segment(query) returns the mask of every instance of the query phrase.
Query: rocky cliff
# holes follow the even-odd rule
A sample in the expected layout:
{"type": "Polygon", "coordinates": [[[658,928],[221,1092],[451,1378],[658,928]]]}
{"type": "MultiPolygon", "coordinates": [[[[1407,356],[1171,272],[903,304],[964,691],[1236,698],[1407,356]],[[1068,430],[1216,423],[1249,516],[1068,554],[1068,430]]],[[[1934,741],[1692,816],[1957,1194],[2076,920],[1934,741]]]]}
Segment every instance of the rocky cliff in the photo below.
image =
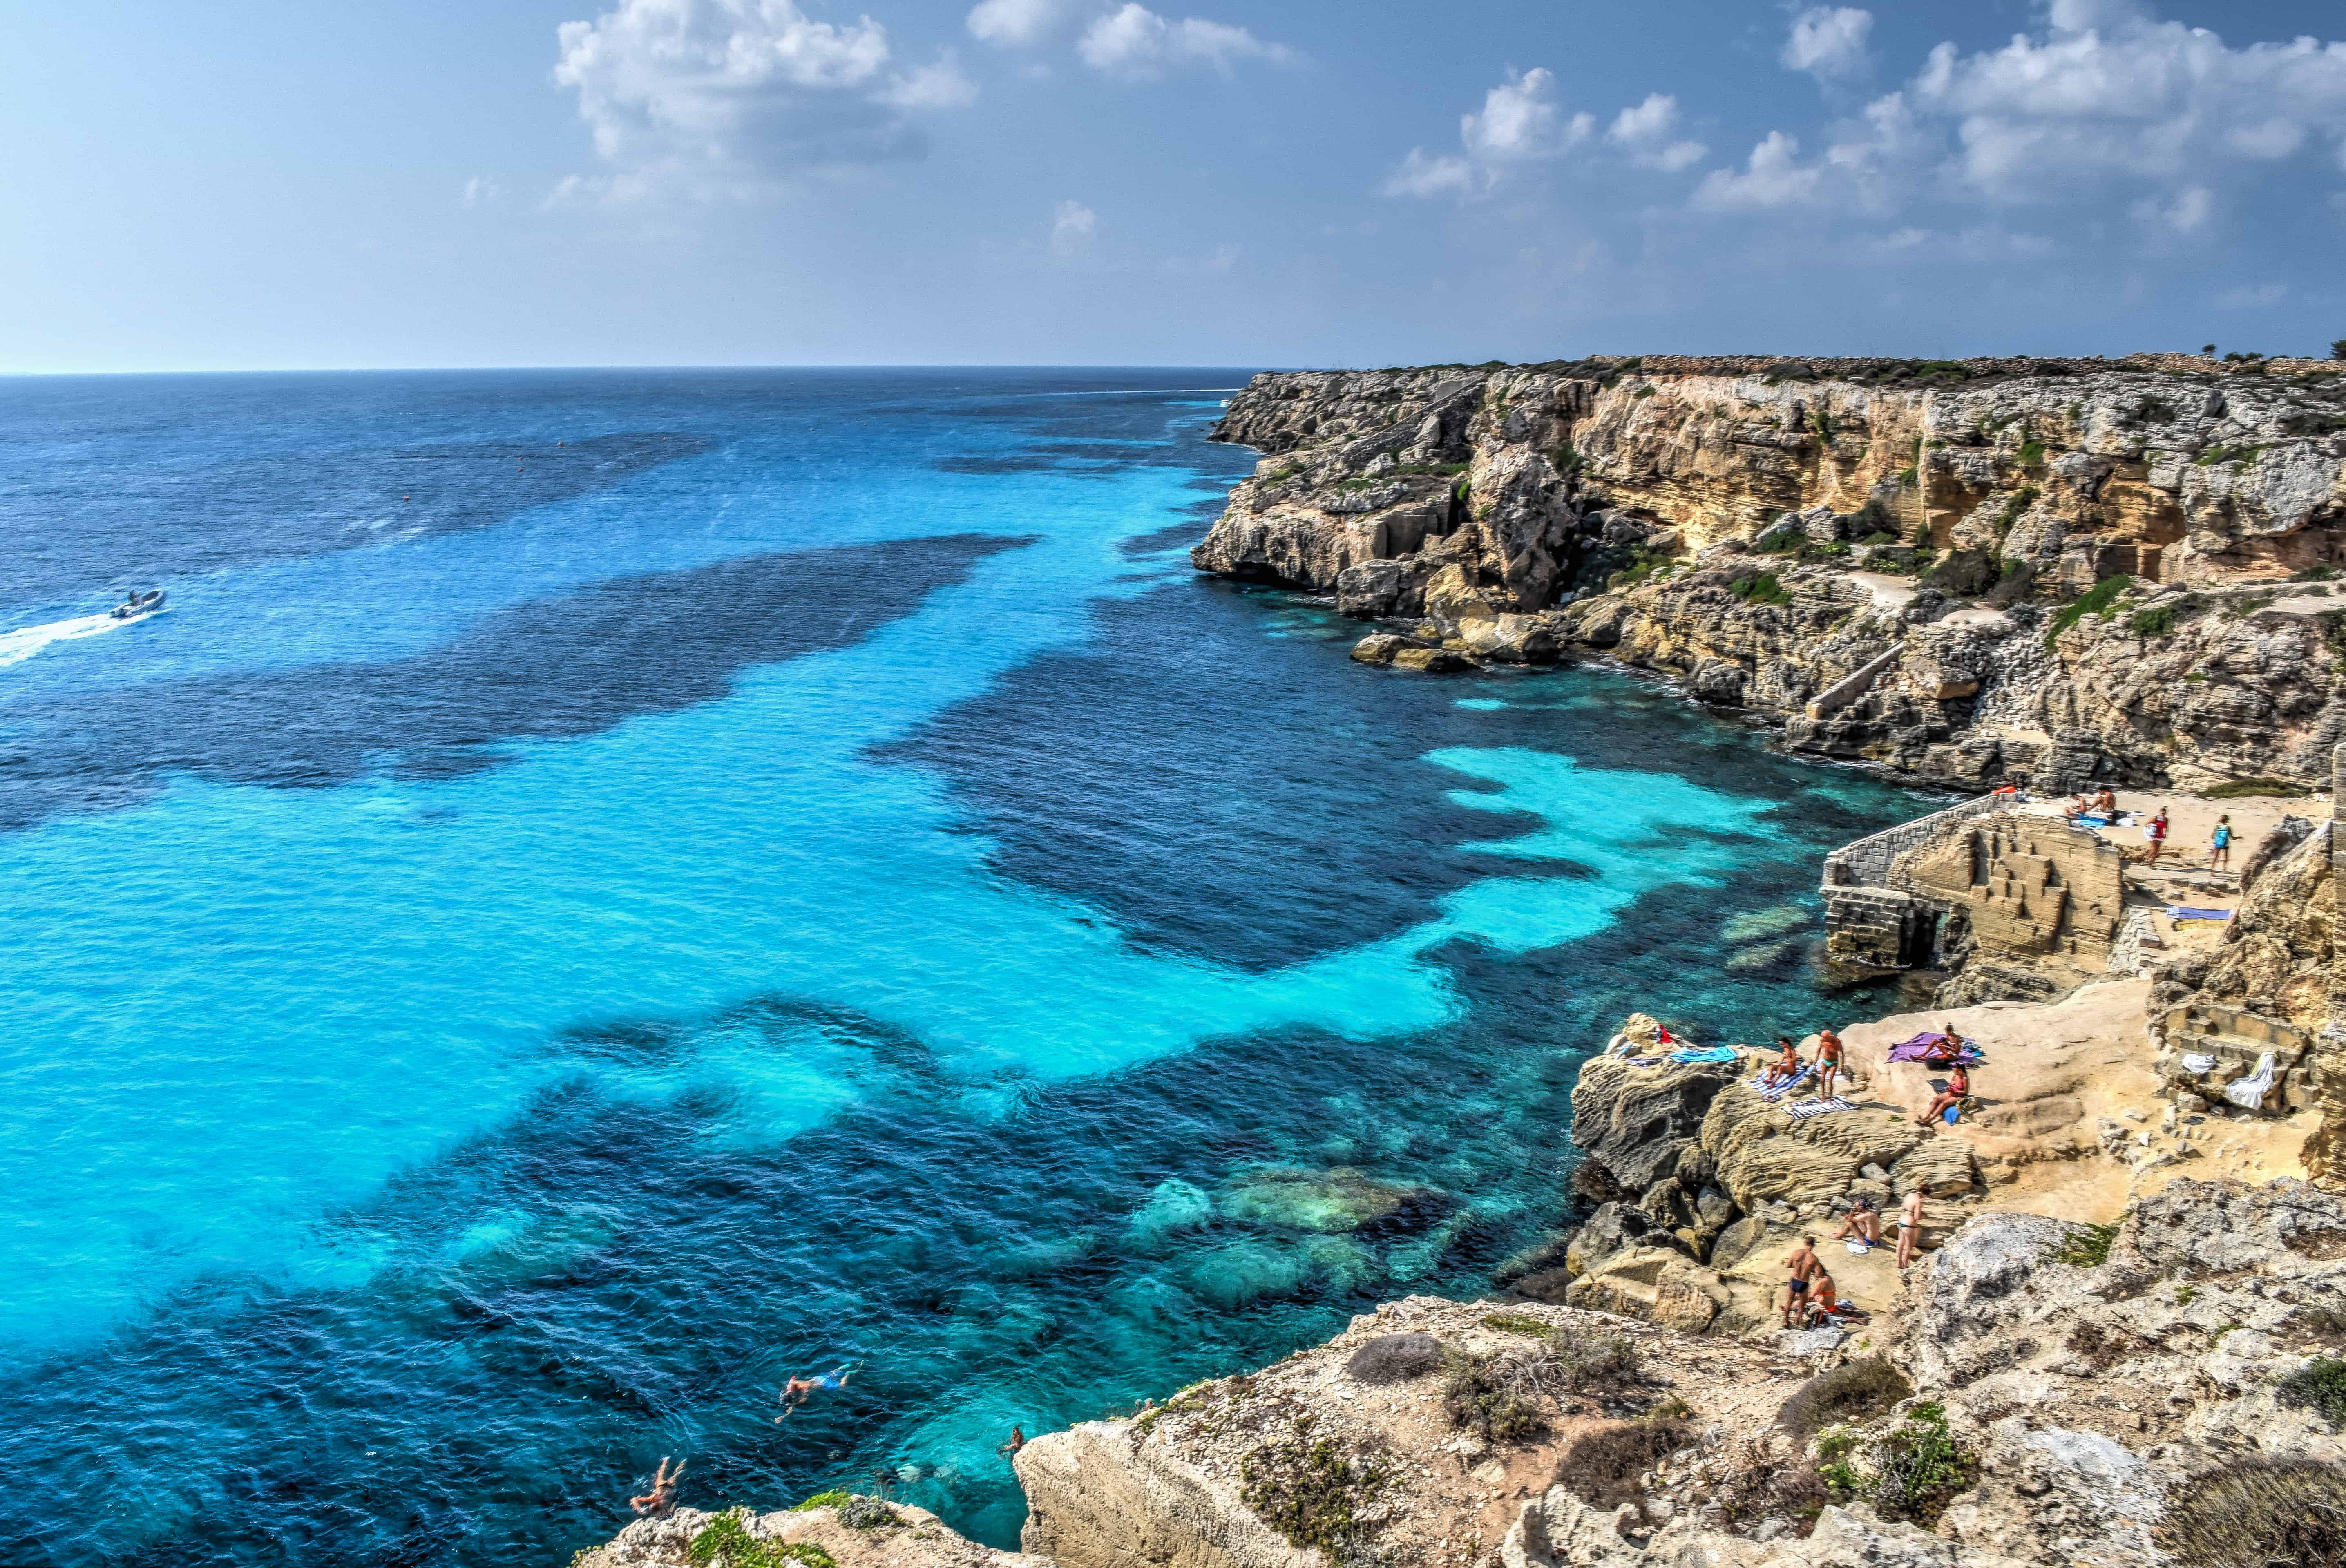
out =
{"type": "Polygon", "coordinates": [[[779,1568],[782,1563],[1031,1564],[1035,1568],[2035,1568],[2171,1563],[2193,1568],[2315,1568],[2346,1551],[2346,1366],[2335,1359],[2346,1298],[2346,1199],[2284,1182],[2176,1182],[2107,1230],[2023,1213],[1975,1217],[1923,1264],[1905,1298],[1857,1340],[1800,1334],[1740,1344],[1562,1307],[1411,1298],[1355,1319],[1345,1334],[1260,1370],[1191,1386],[1129,1419],[1090,1422],[1030,1441],[1015,1462],[1033,1510],[1020,1556],[974,1547],[916,1512],[857,1502],[758,1516],[691,1513],[637,1523],[580,1561],[602,1568],[779,1568]]]}
{"type": "Polygon", "coordinates": [[[2022,775],[2063,789],[2096,778],[2148,782],[2316,777],[2346,726],[2346,599],[2331,602],[2346,536],[2346,372],[2309,361],[2229,367],[2168,355],[2122,361],[1774,361],[1647,357],[1532,366],[1262,375],[1235,397],[1217,433],[1267,454],[1192,556],[1200,568],[1330,593],[1346,612],[1402,624],[1362,657],[1439,668],[1452,659],[1540,659],[1577,643],[1679,676],[1704,699],[1781,718],[1795,747],[1965,784],[2022,775]]]}

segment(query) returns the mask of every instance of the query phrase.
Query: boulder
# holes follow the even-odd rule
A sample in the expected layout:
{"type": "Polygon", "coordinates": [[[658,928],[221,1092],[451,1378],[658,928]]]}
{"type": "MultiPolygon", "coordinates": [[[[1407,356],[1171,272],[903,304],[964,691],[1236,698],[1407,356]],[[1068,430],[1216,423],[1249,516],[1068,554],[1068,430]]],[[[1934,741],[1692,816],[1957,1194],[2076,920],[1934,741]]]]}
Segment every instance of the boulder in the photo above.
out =
{"type": "Polygon", "coordinates": [[[1600,1163],[1620,1186],[1641,1193],[1675,1168],[1682,1150],[1698,1135],[1713,1100],[1736,1078],[1737,1064],[1664,1064],[1648,1068],[1633,1067],[1625,1058],[1596,1057],[1583,1063],[1572,1095],[1573,1140],[1600,1163]]]}
{"type": "Polygon", "coordinates": [[[1391,665],[1401,651],[1410,646],[1406,638],[1393,634],[1372,634],[1359,640],[1352,649],[1351,657],[1355,661],[1376,666],[1391,665]]]}
{"type": "Polygon", "coordinates": [[[1471,668],[1471,662],[1455,652],[1438,647],[1408,647],[1395,653],[1392,661],[1393,667],[1432,674],[1453,673],[1471,668]]]}

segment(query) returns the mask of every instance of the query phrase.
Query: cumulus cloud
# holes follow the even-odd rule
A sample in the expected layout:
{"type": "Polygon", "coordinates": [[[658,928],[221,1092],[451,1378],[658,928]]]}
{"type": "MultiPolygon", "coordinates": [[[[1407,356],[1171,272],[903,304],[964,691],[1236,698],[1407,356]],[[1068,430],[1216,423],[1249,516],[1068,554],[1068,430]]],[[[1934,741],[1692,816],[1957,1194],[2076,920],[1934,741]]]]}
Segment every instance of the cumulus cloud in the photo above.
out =
{"type": "MultiPolygon", "coordinates": [[[[2003,47],[1967,55],[1943,42],[1904,88],[1875,99],[1862,115],[1834,128],[1821,155],[1803,163],[1791,137],[1774,131],[1754,148],[1744,170],[1715,173],[1697,190],[1697,204],[1715,209],[1800,206],[1826,202],[1879,213],[1909,199],[1965,199],[1996,205],[2106,197],[2134,188],[2137,219],[2183,234],[2201,229],[2216,211],[2210,188],[2346,137],[2346,45],[2306,39],[2232,47],[2213,32],[2157,19],[2127,0],[2050,0],[2040,31],[2016,35],[2003,47]]],[[[1832,14],[1817,7],[1799,17],[1784,61],[1815,70],[1835,58],[1823,21],[1803,39],[1801,25],[1832,14]]]]}
{"type": "Polygon", "coordinates": [[[1054,251],[1063,256],[1075,254],[1088,247],[1095,235],[1097,220],[1096,212],[1081,202],[1070,199],[1060,201],[1055,208],[1051,241],[1054,251]]]}
{"type": "Polygon", "coordinates": [[[1621,110],[1606,132],[1606,140],[1626,149],[1633,163],[1674,172],[1700,160],[1708,149],[1701,142],[1674,137],[1679,123],[1678,107],[1674,96],[1654,93],[1638,105],[1621,110]]]}
{"type": "Polygon", "coordinates": [[[1821,80],[1862,73],[1867,64],[1866,44],[1873,23],[1872,14],[1858,7],[1820,5],[1804,10],[1795,17],[1779,57],[1785,67],[1811,74],[1821,80]]]}
{"type": "Polygon", "coordinates": [[[1245,28],[1198,18],[1169,20],[1130,0],[1119,9],[1100,16],[1082,34],[1076,52],[1090,66],[1106,74],[1135,78],[1151,77],[1184,66],[1204,65],[1227,74],[1237,61],[1256,59],[1283,64],[1295,56],[1286,46],[1260,40],[1245,28]]]}
{"type": "Polygon", "coordinates": [[[623,0],[596,20],[562,23],[555,81],[575,91],[597,152],[621,172],[600,180],[571,177],[557,189],[556,199],[677,188],[701,195],[714,188],[921,155],[926,143],[908,112],[966,106],[976,93],[948,54],[931,66],[896,72],[884,27],[866,15],[849,25],[814,20],[790,0],[623,0]]]}
{"type": "Polygon", "coordinates": [[[964,23],[971,35],[988,43],[1005,46],[1031,46],[1043,40],[1073,13],[1071,0],[982,0],[968,14],[964,23]]]}
{"type": "Polygon", "coordinates": [[[1518,75],[1510,72],[1509,79],[1487,92],[1483,108],[1462,117],[1462,140],[1469,154],[1486,162],[1504,162],[1558,156],[1588,138],[1594,128],[1593,117],[1584,112],[1566,118],[1556,99],[1554,75],[1543,67],[1518,75]]]}
{"type": "Polygon", "coordinates": [[[1705,178],[1694,195],[1697,206],[1715,210],[1765,209],[1810,204],[1820,199],[1825,169],[1816,163],[1802,164],[1799,158],[1799,140],[1782,132],[1771,131],[1749,154],[1743,170],[1716,169],[1705,178]]]}

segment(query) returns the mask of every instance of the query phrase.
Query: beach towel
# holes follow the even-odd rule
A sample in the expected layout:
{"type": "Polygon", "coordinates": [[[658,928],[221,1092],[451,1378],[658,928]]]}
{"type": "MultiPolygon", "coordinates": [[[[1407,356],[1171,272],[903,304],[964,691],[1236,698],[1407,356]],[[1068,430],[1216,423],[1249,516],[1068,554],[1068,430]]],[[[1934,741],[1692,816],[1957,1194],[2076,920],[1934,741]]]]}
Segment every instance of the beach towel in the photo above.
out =
{"type": "Polygon", "coordinates": [[[1637,1067],[1648,1067],[1658,1064],[1662,1060],[1660,1056],[1627,1057],[1627,1064],[1637,1067]]]}
{"type": "Polygon", "coordinates": [[[2167,912],[2173,921],[2223,921],[2232,919],[2232,911],[2220,910],[2169,905],[2167,912]]]}
{"type": "Polygon", "coordinates": [[[1943,1111],[1943,1121],[1949,1125],[1958,1125],[1958,1107],[1954,1105],[1949,1105],[1943,1111]]]}
{"type": "Polygon", "coordinates": [[[1771,1088],[1761,1088],[1757,1091],[1763,1100],[1772,1104],[1778,1102],[1814,1074],[1812,1067],[1804,1064],[1793,1076],[1771,1088]]]}
{"type": "Polygon", "coordinates": [[[2222,1091],[2224,1097],[2231,1103],[2251,1111],[2259,1109],[2262,1098],[2272,1088],[2276,1056],[2268,1051],[2262,1054],[2253,1074],[2232,1081],[2225,1085],[2222,1091]]]}
{"type": "MultiPolygon", "coordinates": [[[[1948,1036],[1933,1032],[1926,1032],[1892,1046],[1887,1058],[1889,1062],[1922,1061],[1943,1050],[1948,1036]]],[[[1968,1039],[1956,1040],[1955,1060],[1969,1065],[1984,1061],[1974,1042],[1968,1039]]]]}
{"type": "Polygon", "coordinates": [[[2204,1074],[2212,1069],[2216,1063],[2215,1055],[2205,1054],[2184,1054],[2180,1059],[2181,1064],[2188,1072],[2196,1076],[2204,1074]]]}
{"type": "Polygon", "coordinates": [[[1669,1058],[1672,1062],[1684,1064],[1692,1064],[1732,1063],[1739,1059],[1739,1054],[1730,1047],[1716,1046],[1708,1048],[1689,1047],[1672,1052],[1669,1058]]]}
{"type": "Polygon", "coordinates": [[[1840,1111],[1852,1110],[1856,1108],[1851,1103],[1838,1096],[1829,1099],[1810,1099],[1785,1106],[1788,1115],[1797,1122],[1804,1122],[1814,1117],[1840,1111]]]}

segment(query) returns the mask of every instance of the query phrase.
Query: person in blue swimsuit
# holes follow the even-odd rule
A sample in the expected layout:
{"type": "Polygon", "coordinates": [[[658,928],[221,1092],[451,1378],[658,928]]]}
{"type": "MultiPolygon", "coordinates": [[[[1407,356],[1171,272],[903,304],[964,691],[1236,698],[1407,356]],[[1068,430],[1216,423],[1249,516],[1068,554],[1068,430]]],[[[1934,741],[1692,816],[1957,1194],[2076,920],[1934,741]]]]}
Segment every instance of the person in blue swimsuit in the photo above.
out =
{"type": "Polygon", "coordinates": [[[776,1418],[776,1424],[780,1424],[818,1391],[842,1390],[854,1371],[860,1369],[860,1360],[844,1364],[830,1371],[807,1378],[791,1377],[779,1395],[784,1408],[781,1415],[776,1418]]]}
{"type": "Polygon", "coordinates": [[[2211,836],[2210,870],[2228,870],[2232,834],[2228,814],[2219,818],[2211,836]]]}

